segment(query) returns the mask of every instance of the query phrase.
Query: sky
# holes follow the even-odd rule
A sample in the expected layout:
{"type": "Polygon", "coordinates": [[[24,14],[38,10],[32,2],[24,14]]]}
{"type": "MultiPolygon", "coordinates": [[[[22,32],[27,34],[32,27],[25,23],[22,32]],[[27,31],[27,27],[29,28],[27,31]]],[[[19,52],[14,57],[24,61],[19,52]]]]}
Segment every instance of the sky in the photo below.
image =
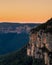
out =
{"type": "Polygon", "coordinates": [[[45,22],[52,17],[52,0],[0,0],[0,22],[11,22],[24,23],[41,23],[45,22]]]}

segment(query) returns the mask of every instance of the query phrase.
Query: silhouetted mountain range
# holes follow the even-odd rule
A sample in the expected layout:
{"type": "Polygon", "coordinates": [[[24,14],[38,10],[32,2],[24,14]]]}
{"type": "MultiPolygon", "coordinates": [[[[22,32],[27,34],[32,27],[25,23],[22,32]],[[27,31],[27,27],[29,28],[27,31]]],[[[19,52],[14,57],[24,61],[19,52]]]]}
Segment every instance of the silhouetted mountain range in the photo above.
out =
{"type": "MultiPolygon", "coordinates": [[[[27,47],[28,44],[25,45],[25,46],[18,51],[11,53],[7,55],[0,55],[0,65],[32,65],[36,64],[35,65],[45,65],[44,64],[39,58],[39,63],[37,64],[36,63],[36,62],[33,64],[33,60],[32,58],[27,56],[26,52],[27,50],[26,51],[27,47]]],[[[40,25],[35,28],[31,29],[30,32],[32,31],[36,32],[35,31],[43,30],[47,33],[48,32],[52,34],[52,19],[48,20],[47,22],[40,25]],[[50,31],[50,29],[51,29],[51,30],[50,31]]]]}
{"type": "Polygon", "coordinates": [[[0,23],[0,33],[20,33],[24,32],[28,33],[30,29],[37,26],[38,25],[40,24],[37,24],[33,23],[35,24],[31,23],[0,23]]]}

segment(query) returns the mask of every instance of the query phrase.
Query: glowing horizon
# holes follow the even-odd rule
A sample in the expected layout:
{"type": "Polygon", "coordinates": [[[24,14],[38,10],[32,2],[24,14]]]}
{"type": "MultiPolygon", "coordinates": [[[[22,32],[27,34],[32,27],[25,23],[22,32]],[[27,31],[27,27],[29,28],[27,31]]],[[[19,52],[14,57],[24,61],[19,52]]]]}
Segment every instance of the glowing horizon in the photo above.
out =
{"type": "Polygon", "coordinates": [[[52,17],[52,0],[0,0],[0,22],[10,22],[23,23],[44,23],[45,22],[52,17]]]}

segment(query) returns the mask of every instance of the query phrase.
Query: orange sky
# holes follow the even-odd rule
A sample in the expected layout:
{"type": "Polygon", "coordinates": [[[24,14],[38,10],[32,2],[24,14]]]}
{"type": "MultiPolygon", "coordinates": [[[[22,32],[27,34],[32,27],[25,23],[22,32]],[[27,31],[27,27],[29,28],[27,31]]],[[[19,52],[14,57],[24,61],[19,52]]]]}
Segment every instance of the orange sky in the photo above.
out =
{"type": "Polygon", "coordinates": [[[33,22],[34,24],[34,22],[39,23],[45,22],[47,20],[52,17],[52,0],[0,0],[0,22],[16,22],[20,23],[18,22],[23,23],[29,22],[27,23],[31,22],[29,23],[33,22]]]}

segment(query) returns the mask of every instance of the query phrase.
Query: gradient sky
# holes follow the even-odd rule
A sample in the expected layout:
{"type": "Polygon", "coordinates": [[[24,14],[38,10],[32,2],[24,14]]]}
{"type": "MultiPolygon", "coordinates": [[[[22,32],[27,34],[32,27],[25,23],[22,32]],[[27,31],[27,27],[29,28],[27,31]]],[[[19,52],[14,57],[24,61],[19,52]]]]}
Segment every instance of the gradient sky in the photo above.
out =
{"type": "Polygon", "coordinates": [[[34,23],[35,22],[37,23],[41,22],[41,23],[46,21],[47,20],[52,17],[52,0],[0,0],[0,22],[21,22],[19,23],[24,22],[24,23],[27,22],[33,22],[34,23]]]}

